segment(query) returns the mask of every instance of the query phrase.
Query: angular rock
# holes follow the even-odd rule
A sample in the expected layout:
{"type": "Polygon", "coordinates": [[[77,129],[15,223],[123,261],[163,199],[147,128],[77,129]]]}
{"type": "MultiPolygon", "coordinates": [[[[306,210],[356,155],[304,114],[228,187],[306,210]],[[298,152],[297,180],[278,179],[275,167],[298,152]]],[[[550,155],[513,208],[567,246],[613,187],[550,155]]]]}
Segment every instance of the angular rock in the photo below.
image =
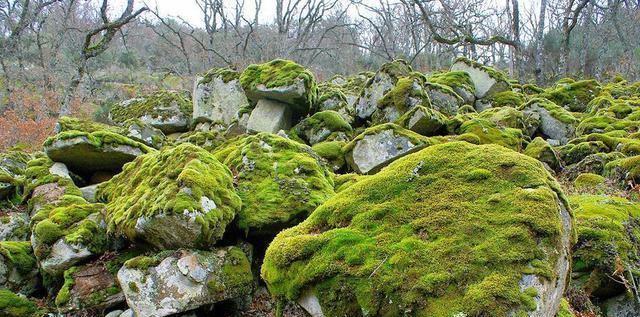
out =
{"type": "Polygon", "coordinates": [[[438,134],[438,132],[443,130],[446,125],[446,116],[437,111],[427,107],[417,106],[403,115],[396,123],[404,128],[425,136],[430,136],[438,134]]]}
{"type": "Polygon", "coordinates": [[[268,99],[275,100],[288,105],[292,114],[296,117],[300,117],[306,115],[316,102],[317,96],[317,88],[313,74],[295,62],[288,60],[277,59],[267,63],[249,65],[240,76],[240,83],[250,101],[257,102],[261,99],[268,99]]]}
{"type": "Polygon", "coordinates": [[[143,143],[148,146],[158,149],[162,146],[164,142],[166,137],[162,131],[143,121],[138,119],[133,119],[125,121],[122,125],[126,130],[126,132],[124,135],[132,139],[143,143]]]}
{"type": "Polygon", "coordinates": [[[247,123],[246,128],[248,131],[253,133],[260,132],[276,133],[280,130],[288,130],[291,126],[291,118],[292,114],[290,111],[290,106],[286,104],[277,101],[266,99],[259,99],[256,106],[252,111],[247,123]]]}
{"type": "Polygon", "coordinates": [[[429,139],[416,133],[402,128],[394,124],[383,124],[368,129],[358,136],[343,148],[349,166],[356,172],[360,174],[373,174],[393,161],[403,156],[419,150],[432,144],[429,139]]]}
{"type": "Polygon", "coordinates": [[[457,114],[458,110],[464,103],[464,101],[454,90],[447,86],[439,84],[433,83],[425,83],[425,89],[429,97],[430,102],[432,107],[437,110],[446,115],[453,115],[457,114]]]}
{"type": "Polygon", "coordinates": [[[369,79],[355,105],[355,116],[362,120],[368,119],[376,111],[379,100],[395,86],[399,78],[407,76],[413,71],[409,64],[401,59],[383,64],[382,66],[371,79],[369,79]]]}
{"type": "Polygon", "coordinates": [[[112,108],[109,114],[110,120],[117,124],[123,124],[130,119],[138,119],[160,130],[166,135],[177,132],[184,132],[188,130],[192,113],[192,106],[191,101],[185,98],[182,93],[173,91],[157,91],[143,97],[126,100],[117,105],[112,108]]]}
{"type": "Polygon", "coordinates": [[[551,169],[555,171],[559,171],[562,167],[562,163],[558,154],[545,140],[540,137],[536,137],[533,141],[529,143],[523,153],[524,154],[531,157],[536,159],[548,165],[551,169]]]}
{"type": "Polygon", "coordinates": [[[241,204],[240,199],[234,191],[232,175],[228,168],[216,160],[214,156],[205,150],[192,144],[184,143],[175,147],[165,148],[158,152],[143,156],[126,165],[123,171],[98,187],[98,201],[106,201],[107,220],[110,231],[124,234],[132,240],[141,239],[160,249],[187,247],[195,247],[208,248],[221,238],[227,225],[232,221],[241,204]]]}
{"type": "Polygon", "coordinates": [[[347,123],[339,113],[331,110],[318,112],[303,120],[292,129],[295,134],[311,145],[327,140],[328,141],[345,141],[349,139],[346,133],[350,133],[352,129],[349,123],[347,123]]]}
{"type": "Polygon", "coordinates": [[[451,67],[451,71],[463,71],[468,73],[475,87],[475,97],[480,98],[511,89],[508,80],[504,74],[490,67],[485,66],[481,64],[462,57],[457,59],[455,63],[451,67]]]}
{"type": "Polygon", "coordinates": [[[475,86],[468,73],[464,71],[451,71],[447,72],[444,72],[432,74],[427,78],[428,82],[446,86],[452,89],[456,94],[462,98],[464,104],[473,105],[476,99],[475,94],[475,86]]]}
{"type": "Polygon", "coordinates": [[[569,206],[558,184],[538,161],[497,145],[472,145],[465,142],[453,142],[432,146],[398,160],[371,176],[344,189],[315,210],[304,222],[279,234],[268,247],[260,273],[273,296],[299,302],[320,316],[357,316],[365,312],[388,316],[414,315],[419,316],[555,316],[561,301],[569,270],[572,221],[569,206]]]}
{"type": "Polygon", "coordinates": [[[174,252],[166,252],[150,257],[140,257],[129,260],[118,272],[117,277],[126,298],[128,306],[132,309],[136,316],[159,317],[180,313],[206,305],[250,294],[254,287],[254,279],[251,270],[251,265],[244,252],[239,247],[226,247],[208,251],[198,251],[182,250],[174,252]]]}
{"type": "Polygon", "coordinates": [[[55,162],[62,162],[71,170],[81,174],[90,174],[97,171],[119,171],[125,163],[132,161],[137,156],[153,151],[152,149],[141,143],[130,139],[121,135],[107,131],[86,132],[74,131],[63,132],[47,139],[44,144],[45,153],[55,162]]]}
{"type": "Polygon", "coordinates": [[[193,93],[193,118],[194,122],[213,122],[220,123],[226,126],[238,120],[238,114],[242,108],[248,106],[249,102],[239,82],[239,74],[231,69],[224,68],[210,70],[202,77],[197,77],[195,81],[193,93]]]}
{"type": "Polygon", "coordinates": [[[0,241],[27,241],[30,233],[29,226],[29,216],[27,213],[19,212],[8,212],[8,213],[0,215],[0,241]]]}
{"type": "Polygon", "coordinates": [[[237,223],[240,229],[251,238],[267,239],[272,237],[283,229],[295,225],[305,218],[319,205],[334,194],[330,172],[319,157],[315,154],[309,146],[272,134],[261,133],[235,140],[219,148],[214,154],[217,158],[235,172],[235,188],[242,201],[242,208],[238,214],[237,223]]]}
{"type": "Polygon", "coordinates": [[[40,279],[36,259],[31,248],[31,244],[27,241],[0,241],[0,288],[5,288],[17,293],[29,295],[37,291],[40,284],[40,279]]]}
{"type": "Polygon", "coordinates": [[[425,77],[419,73],[412,73],[408,76],[399,78],[393,87],[378,100],[376,105],[377,109],[374,112],[371,118],[374,124],[387,123],[392,123],[399,119],[403,114],[417,106],[429,107],[431,106],[425,85],[425,77]]]}
{"type": "Polygon", "coordinates": [[[524,114],[530,122],[539,121],[539,125],[536,131],[547,137],[547,142],[553,145],[565,144],[568,140],[574,136],[577,119],[567,111],[547,99],[539,98],[534,98],[520,107],[524,114]]]}
{"type": "Polygon", "coordinates": [[[637,317],[640,311],[640,303],[637,302],[637,299],[633,298],[633,294],[623,294],[605,301],[603,305],[605,308],[605,313],[607,317],[637,317]]]}

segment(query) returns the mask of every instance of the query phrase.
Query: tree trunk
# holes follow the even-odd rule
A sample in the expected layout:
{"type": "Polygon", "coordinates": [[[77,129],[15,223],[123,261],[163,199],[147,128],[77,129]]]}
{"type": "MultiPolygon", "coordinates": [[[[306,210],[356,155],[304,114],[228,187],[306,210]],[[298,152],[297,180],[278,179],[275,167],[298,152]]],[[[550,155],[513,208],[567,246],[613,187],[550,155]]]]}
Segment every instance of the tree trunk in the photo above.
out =
{"type": "Polygon", "coordinates": [[[536,82],[539,86],[543,84],[543,76],[542,76],[544,64],[544,59],[542,58],[544,33],[546,8],[547,4],[547,0],[541,0],[540,9],[539,19],[537,27],[538,28],[536,33],[534,58],[535,62],[535,74],[536,82]]]}

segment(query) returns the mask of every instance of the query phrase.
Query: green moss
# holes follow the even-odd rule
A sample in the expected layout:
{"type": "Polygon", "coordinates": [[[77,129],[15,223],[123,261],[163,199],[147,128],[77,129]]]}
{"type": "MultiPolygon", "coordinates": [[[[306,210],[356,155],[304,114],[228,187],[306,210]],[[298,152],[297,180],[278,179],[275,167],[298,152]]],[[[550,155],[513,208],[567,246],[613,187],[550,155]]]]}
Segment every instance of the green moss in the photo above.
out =
{"type": "Polygon", "coordinates": [[[427,78],[428,82],[435,83],[447,86],[453,89],[457,88],[461,88],[471,93],[475,93],[475,86],[472,81],[468,73],[463,71],[447,71],[449,72],[444,72],[432,74],[427,78]]]}
{"type": "Polygon", "coordinates": [[[396,316],[405,313],[418,316],[450,316],[460,312],[474,316],[504,316],[513,310],[522,313],[533,306],[531,291],[521,291],[519,285],[522,275],[531,272],[530,266],[539,268],[538,275],[553,279],[552,265],[557,260],[550,249],[561,246],[561,224],[559,203],[568,206],[557,183],[538,161],[496,145],[475,146],[462,142],[454,142],[430,147],[395,161],[375,175],[367,177],[345,188],[318,208],[301,224],[281,232],[268,247],[261,273],[272,295],[279,299],[297,300],[305,290],[315,290],[326,316],[353,315],[378,316],[396,316]]]}
{"type": "Polygon", "coordinates": [[[148,270],[148,268],[157,266],[161,262],[161,258],[157,256],[139,256],[131,259],[125,262],[124,266],[131,269],[138,269],[144,271],[148,270]]]}
{"type": "Polygon", "coordinates": [[[409,130],[405,129],[400,126],[396,124],[390,123],[386,123],[373,126],[366,129],[343,147],[342,149],[343,153],[347,153],[351,151],[355,147],[358,142],[368,135],[374,135],[386,130],[392,130],[395,135],[399,135],[407,138],[411,143],[416,144],[432,144],[435,142],[433,140],[427,137],[421,135],[409,130]]]}
{"type": "Polygon", "coordinates": [[[572,310],[566,298],[562,298],[561,302],[560,303],[560,307],[556,316],[557,317],[575,317],[575,315],[572,310]]]}
{"type": "Polygon", "coordinates": [[[521,88],[522,93],[526,94],[527,95],[536,95],[541,93],[544,92],[544,89],[537,86],[533,84],[523,84],[521,88]]]}
{"type": "Polygon", "coordinates": [[[0,315],[8,317],[39,317],[45,314],[45,310],[41,308],[35,303],[22,296],[16,294],[6,289],[0,289],[0,315]]]}
{"type": "Polygon", "coordinates": [[[588,141],[575,144],[568,144],[560,148],[560,154],[564,162],[568,165],[577,163],[582,160],[587,156],[593,154],[603,152],[609,152],[610,150],[603,142],[599,141],[588,141]]]}
{"type": "Polygon", "coordinates": [[[318,112],[302,121],[290,130],[292,134],[298,137],[302,137],[305,141],[312,143],[316,143],[324,140],[331,136],[332,133],[339,132],[348,133],[352,131],[351,125],[345,121],[343,117],[338,112],[330,110],[327,110],[318,112]]]}
{"type": "Polygon", "coordinates": [[[124,166],[123,171],[98,187],[97,197],[106,203],[108,231],[123,233],[133,240],[136,236],[135,223],[141,217],[151,217],[162,214],[182,214],[186,212],[198,212],[196,220],[202,227],[201,237],[194,237],[197,245],[209,245],[221,238],[227,224],[231,222],[241,205],[241,201],[233,189],[231,171],[223,165],[210,153],[199,147],[185,143],[174,147],[164,148],[160,151],[141,156],[124,166]],[[201,202],[204,197],[212,200],[216,207],[209,210],[204,210],[201,202]]]}
{"type": "Polygon", "coordinates": [[[137,284],[138,283],[136,283],[132,281],[131,280],[128,285],[130,289],[134,292],[139,292],[139,288],[137,284]]]}
{"type": "Polygon", "coordinates": [[[0,241],[0,254],[4,259],[4,263],[8,268],[10,270],[15,268],[18,272],[29,273],[37,268],[36,261],[29,241],[0,241]]]}
{"type": "Polygon", "coordinates": [[[590,173],[581,173],[574,181],[574,186],[577,188],[593,188],[598,186],[604,183],[605,179],[604,177],[596,174],[590,173]]]}
{"type": "Polygon", "coordinates": [[[328,141],[324,142],[318,143],[312,146],[312,150],[319,156],[327,160],[330,164],[334,166],[334,171],[345,165],[346,161],[345,160],[344,154],[342,151],[342,147],[347,143],[344,141],[328,141]]]}
{"type": "Polygon", "coordinates": [[[505,128],[500,128],[494,123],[488,120],[480,118],[476,118],[467,121],[462,124],[458,130],[458,134],[472,133],[478,137],[481,144],[497,144],[516,150],[520,150],[522,146],[523,137],[521,129],[505,128]]]}
{"type": "Polygon", "coordinates": [[[64,283],[57,295],[55,299],[55,304],[58,306],[62,306],[67,303],[70,299],[71,295],[71,291],[75,283],[74,274],[78,271],[78,267],[74,267],[67,269],[64,273],[64,283]]]}
{"type": "Polygon", "coordinates": [[[302,80],[307,93],[300,98],[293,101],[292,104],[297,112],[305,113],[315,105],[317,98],[317,86],[313,74],[300,65],[292,61],[288,60],[277,59],[263,64],[254,64],[250,65],[244,70],[240,76],[240,83],[251,100],[251,91],[255,91],[258,85],[263,85],[267,88],[272,88],[288,86],[295,84],[297,80],[302,80]]]}
{"type": "Polygon", "coordinates": [[[554,170],[558,170],[561,166],[560,157],[556,152],[542,137],[537,137],[529,143],[523,153],[524,154],[545,163],[554,170]]]}
{"type": "Polygon", "coordinates": [[[230,247],[228,251],[225,261],[222,267],[222,271],[224,278],[224,284],[227,285],[239,286],[244,285],[251,285],[253,282],[253,276],[251,273],[251,264],[242,250],[237,247],[230,247]]]}
{"type": "Polygon", "coordinates": [[[569,112],[548,99],[542,98],[534,98],[517,108],[520,110],[524,110],[535,105],[536,105],[545,109],[549,112],[552,117],[564,123],[570,124],[574,124],[579,121],[569,112]]]}
{"type": "Polygon", "coordinates": [[[214,78],[220,78],[225,84],[231,81],[236,80],[240,78],[240,74],[236,71],[227,67],[222,68],[213,68],[206,72],[198,82],[200,84],[206,84],[210,82],[214,78]]]}
{"type": "Polygon", "coordinates": [[[122,103],[114,106],[110,112],[110,117],[113,122],[118,123],[122,123],[131,118],[140,118],[144,116],[150,116],[154,118],[162,117],[167,118],[175,115],[175,109],[166,109],[173,104],[189,119],[192,113],[192,105],[191,101],[184,97],[184,94],[180,92],[162,90],[151,93],[140,98],[132,99],[125,104],[122,103]]]}
{"type": "Polygon", "coordinates": [[[411,130],[426,136],[433,135],[443,132],[447,121],[447,117],[438,111],[429,107],[416,106],[402,115],[395,123],[404,128],[409,128],[410,124],[415,124],[411,128],[411,130]],[[424,116],[421,120],[422,123],[414,123],[412,120],[418,111],[424,116]]]}
{"type": "Polygon", "coordinates": [[[622,183],[626,183],[626,181],[633,181],[636,183],[640,183],[640,155],[630,157],[618,159],[610,162],[605,165],[605,176],[612,178],[622,183]]]}
{"type": "Polygon", "coordinates": [[[492,78],[497,81],[509,82],[508,76],[502,72],[491,67],[482,64],[464,57],[458,57],[454,62],[461,62],[466,64],[471,67],[479,69],[486,73],[492,78]]]}
{"type": "Polygon", "coordinates": [[[600,93],[600,84],[594,80],[582,80],[580,81],[560,81],[553,87],[540,94],[539,97],[548,99],[560,106],[567,107],[572,111],[583,111],[587,108],[587,104],[596,96],[600,93]]]}
{"type": "Polygon", "coordinates": [[[225,142],[225,139],[222,133],[217,131],[191,131],[181,135],[175,140],[174,144],[176,145],[184,143],[189,143],[200,147],[208,151],[212,151],[225,142]]]}
{"type": "Polygon", "coordinates": [[[117,127],[104,124],[92,121],[79,119],[79,118],[64,116],[58,119],[56,126],[56,132],[75,131],[81,131],[89,133],[93,132],[102,131],[109,131],[114,133],[126,135],[126,131],[124,131],[121,127],[117,127]]]}
{"type": "Polygon", "coordinates": [[[65,189],[65,194],[81,196],[81,192],[71,179],[52,174],[49,172],[49,168],[54,164],[44,153],[38,153],[36,157],[27,163],[27,167],[24,172],[24,183],[23,202],[30,198],[33,190],[38,186],[51,183],[56,183],[65,189]]]}
{"type": "Polygon", "coordinates": [[[306,145],[273,134],[261,133],[260,134],[238,138],[221,147],[214,155],[236,173],[236,190],[242,201],[242,208],[238,215],[238,224],[241,229],[250,234],[262,234],[271,235],[278,231],[301,221],[314,209],[334,193],[329,170],[320,162],[320,158],[306,145]]]}
{"type": "MultiPolygon", "coordinates": [[[[412,73],[408,76],[399,78],[394,87],[384,94],[382,98],[378,100],[377,107],[381,109],[389,108],[393,108],[397,113],[402,114],[409,110],[414,105],[412,99],[418,99],[421,101],[420,105],[426,107],[430,107],[431,105],[428,95],[424,88],[425,82],[425,76],[419,73],[412,73]]],[[[453,91],[450,92],[457,96],[453,91]]]]}
{"type": "Polygon", "coordinates": [[[508,91],[499,92],[492,95],[484,99],[486,101],[490,103],[492,107],[509,107],[516,108],[523,104],[526,100],[524,95],[520,93],[510,90],[506,90],[508,91]]]}

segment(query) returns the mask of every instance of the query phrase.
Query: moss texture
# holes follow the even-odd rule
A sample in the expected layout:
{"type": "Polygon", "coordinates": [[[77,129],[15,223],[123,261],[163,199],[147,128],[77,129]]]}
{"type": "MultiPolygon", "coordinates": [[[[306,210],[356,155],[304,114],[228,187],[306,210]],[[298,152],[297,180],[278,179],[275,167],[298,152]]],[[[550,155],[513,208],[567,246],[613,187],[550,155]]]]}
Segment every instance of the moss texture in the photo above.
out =
{"type": "Polygon", "coordinates": [[[560,106],[566,107],[572,111],[583,111],[587,108],[587,104],[596,96],[600,93],[600,84],[594,80],[584,80],[578,81],[568,80],[566,81],[560,81],[553,87],[540,94],[540,97],[548,99],[560,106]]]}
{"type": "Polygon", "coordinates": [[[366,136],[376,134],[386,130],[392,130],[395,135],[406,137],[411,143],[415,145],[420,144],[433,144],[438,143],[432,138],[427,137],[406,129],[396,124],[390,123],[386,123],[373,126],[366,129],[348,143],[344,145],[342,149],[343,153],[347,153],[351,151],[356,145],[360,141],[366,136]]]}
{"type": "Polygon", "coordinates": [[[144,96],[143,97],[130,100],[126,105],[122,103],[114,106],[110,112],[110,117],[112,121],[119,124],[133,118],[140,118],[144,116],[149,116],[153,118],[169,118],[175,115],[175,110],[172,109],[168,110],[166,108],[172,105],[176,105],[178,109],[185,117],[190,118],[192,114],[192,105],[191,101],[184,97],[184,93],[175,91],[160,90],[144,96]]]}
{"type": "Polygon", "coordinates": [[[205,73],[198,83],[201,84],[206,84],[210,82],[214,78],[219,78],[225,83],[227,83],[234,80],[238,80],[240,77],[240,73],[228,67],[222,68],[215,68],[211,69],[205,73]]]}
{"type": "Polygon", "coordinates": [[[489,75],[489,76],[497,81],[509,82],[508,77],[503,72],[491,67],[482,64],[464,57],[458,57],[454,62],[461,62],[466,64],[471,67],[479,69],[483,71],[489,75]]]}
{"type": "Polygon", "coordinates": [[[8,317],[40,317],[46,314],[46,311],[38,306],[37,304],[22,296],[16,294],[8,290],[4,289],[0,289],[0,315],[8,317]]]}
{"type": "MultiPolygon", "coordinates": [[[[24,174],[24,184],[23,201],[29,200],[34,189],[41,185],[55,183],[64,188],[64,194],[70,195],[81,196],[82,194],[78,188],[71,179],[50,173],[49,168],[55,163],[42,153],[37,153],[34,158],[27,163],[27,167],[24,174]]],[[[29,201],[30,206],[35,202],[29,201]]]]}
{"type": "Polygon", "coordinates": [[[552,265],[556,259],[547,251],[560,245],[562,231],[559,204],[567,205],[559,186],[538,161],[496,145],[476,146],[461,141],[430,147],[396,161],[378,173],[355,182],[322,205],[303,223],[280,233],[268,248],[262,268],[262,276],[272,294],[281,299],[297,300],[307,289],[313,289],[318,296],[325,316],[396,316],[405,314],[417,316],[450,316],[461,313],[471,316],[505,316],[511,311],[522,313],[532,308],[532,290],[521,291],[518,284],[523,274],[535,273],[547,278],[553,278],[552,265]]]}
{"type": "Polygon", "coordinates": [[[436,73],[431,75],[427,78],[428,82],[444,85],[453,88],[461,88],[471,93],[475,93],[475,87],[468,73],[463,71],[451,71],[447,72],[436,73]]]}
{"type": "Polygon", "coordinates": [[[500,128],[494,123],[486,119],[476,118],[464,122],[458,129],[458,134],[470,133],[475,135],[479,138],[480,144],[496,144],[518,151],[522,148],[523,136],[521,129],[505,128],[500,128]]]}
{"type": "Polygon", "coordinates": [[[225,142],[225,137],[221,132],[215,131],[191,131],[181,135],[175,140],[174,144],[176,145],[184,143],[189,143],[200,147],[208,151],[212,151],[225,142]]]}
{"type": "Polygon", "coordinates": [[[516,108],[523,104],[526,100],[525,96],[521,93],[516,92],[511,90],[506,90],[508,91],[499,92],[492,95],[482,100],[490,103],[492,107],[511,107],[516,108]]]}
{"type": "Polygon", "coordinates": [[[531,106],[536,105],[545,109],[549,112],[552,117],[564,123],[569,124],[574,124],[578,122],[578,121],[570,112],[551,101],[547,99],[543,98],[534,98],[517,108],[520,110],[525,110],[531,106]]]}
{"type": "Polygon", "coordinates": [[[561,166],[560,158],[556,151],[541,137],[537,137],[529,143],[523,153],[524,154],[545,163],[554,170],[558,170],[561,166]]]}
{"type": "Polygon", "coordinates": [[[591,189],[601,185],[605,182],[605,178],[601,175],[590,173],[583,173],[579,175],[574,181],[574,185],[576,188],[587,189],[591,189]]]}
{"type": "Polygon", "coordinates": [[[273,134],[262,133],[255,135],[239,138],[231,141],[213,154],[234,172],[237,186],[236,190],[242,201],[242,208],[238,215],[238,226],[248,234],[257,235],[273,235],[283,228],[289,227],[301,221],[319,205],[334,194],[329,170],[322,164],[319,157],[306,145],[273,134]]]}
{"type": "Polygon", "coordinates": [[[37,269],[36,261],[29,241],[0,241],[0,256],[4,258],[3,264],[7,266],[9,273],[12,269],[16,269],[18,272],[26,274],[31,272],[35,269],[37,269]]]}
{"type": "Polygon", "coordinates": [[[318,112],[303,120],[301,122],[291,129],[291,133],[309,143],[315,143],[323,141],[330,137],[332,133],[338,132],[349,133],[352,131],[352,127],[338,112],[330,110],[327,110],[318,112]]]}
{"type": "Polygon", "coordinates": [[[132,162],[125,165],[122,172],[99,186],[97,196],[102,201],[106,201],[108,231],[123,233],[133,240],[136,236],[135,226],[137,220],[143,216],[148,218],[164,214],[197,213],[196,220],[202,227],[201,236],[194,238],[197,245],[208,246],[222,237],[226,226],[240,209],[241,203],[233,188],[231,171],[206,150],[190,144],[182,144],[171,148],[165,148],[158,152],[141,156],[132,162]],[[215,207],[207,211],[202,205],[203,196],[215,202],[215,207]]]}

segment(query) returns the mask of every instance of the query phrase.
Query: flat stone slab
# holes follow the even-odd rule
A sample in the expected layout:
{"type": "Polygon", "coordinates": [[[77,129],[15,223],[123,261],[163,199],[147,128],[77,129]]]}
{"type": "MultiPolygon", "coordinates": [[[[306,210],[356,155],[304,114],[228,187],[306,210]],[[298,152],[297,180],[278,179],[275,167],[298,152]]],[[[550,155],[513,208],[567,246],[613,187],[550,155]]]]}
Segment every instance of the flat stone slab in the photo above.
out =
{"type": "Polygon", "coordinates": [[[247,130],[250,132],[261,132],[276,133],[280,130],[288,130],[291,126],[291,113],[289,105],[277,101],[266,99],[260,99],[251,114],[247,123],[247,130]]]}

